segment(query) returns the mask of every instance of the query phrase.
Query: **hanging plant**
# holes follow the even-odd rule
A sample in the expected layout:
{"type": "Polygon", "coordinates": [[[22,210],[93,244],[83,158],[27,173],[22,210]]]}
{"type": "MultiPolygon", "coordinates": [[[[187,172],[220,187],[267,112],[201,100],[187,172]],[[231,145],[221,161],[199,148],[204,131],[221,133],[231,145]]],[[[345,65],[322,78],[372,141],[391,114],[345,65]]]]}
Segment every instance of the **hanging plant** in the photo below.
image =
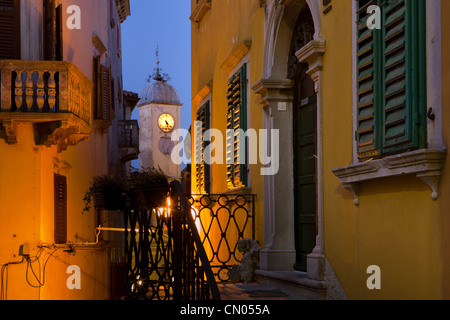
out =
{"type": "Polygon", "coordinates": [[[124,208],[127,194],[127,187],[123,178],[116,176],[103,175],[94,177],[92,184],[86,192],[84,197],[85,207],[82,212],[89,212],[91,208],[92,200],[94,200],[94,208],[101,208],[107,210],[121,210],[124,208]]]}
{"type": "Polygon", "coordinates": [[[167,175],[159,168],[144,168],[139,171],[133,170],[129,176],[129,186],[132,191],[134,191],[139,205],[150,207],[167,207],[167,199],[170,189],[170,187],[167,175]]]}

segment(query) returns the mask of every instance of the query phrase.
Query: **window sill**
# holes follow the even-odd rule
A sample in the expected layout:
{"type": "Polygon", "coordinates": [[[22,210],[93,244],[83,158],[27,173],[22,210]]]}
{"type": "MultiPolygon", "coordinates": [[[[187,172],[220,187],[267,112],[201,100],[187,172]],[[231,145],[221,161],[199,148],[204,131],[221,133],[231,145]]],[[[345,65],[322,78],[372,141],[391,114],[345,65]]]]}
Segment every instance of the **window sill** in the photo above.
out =
{"type": "Polygon", "coordinates": [[[442,170],[447,154],[447,150],[432,150],[424,149],[387,157],[382,159],[361,163],[355,164],[345,167],[333,169],[332,171],[340,180],[344,187],[352,193],[355,199],[354,201],[356,205],[359,205],[359,186],[361,183],[387,177],[394,177],[408,175],[414,175],[426,183],[431,188],[433,200],[437,200],[439,196],[439,189],[440,179],[442,175],[442,170]]]}

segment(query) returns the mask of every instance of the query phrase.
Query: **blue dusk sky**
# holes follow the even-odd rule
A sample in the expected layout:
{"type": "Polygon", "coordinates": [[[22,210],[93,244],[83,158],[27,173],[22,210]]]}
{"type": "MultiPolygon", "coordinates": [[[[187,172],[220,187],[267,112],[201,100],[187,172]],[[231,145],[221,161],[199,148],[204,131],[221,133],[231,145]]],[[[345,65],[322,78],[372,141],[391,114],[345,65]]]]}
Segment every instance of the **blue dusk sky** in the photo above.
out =
{"type": "MultiPolygon", "coordinates": [[[[159,52],[160,67],[163,73],[167,73],[170,77],[169,83],[177,90],[182,104],[181,111],[181,128],[188,129],[190,125],[191,99],[191,47],[190,1],[184,0],[130,0],[131,14],[122,25],[123,86],[125,90],[141,94],[142,90],[148,85],[147,78],[153,73],[156,66],[156,59],[155,52],[158,44],[159,52]]],[[[136,108],[132,118],[138,120],[138,109],[136,108]]]]}

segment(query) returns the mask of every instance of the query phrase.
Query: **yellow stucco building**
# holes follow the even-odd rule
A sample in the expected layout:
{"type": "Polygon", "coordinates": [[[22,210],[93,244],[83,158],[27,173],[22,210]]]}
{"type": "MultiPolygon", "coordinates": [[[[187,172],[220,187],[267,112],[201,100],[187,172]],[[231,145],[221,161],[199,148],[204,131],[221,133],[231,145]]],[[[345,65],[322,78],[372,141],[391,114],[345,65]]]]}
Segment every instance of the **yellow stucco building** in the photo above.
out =
{"type": "Polygon", "coordinates": [[[447,165],[448,117],[446,113],[449,59],[446,12],[450,12],[447,1],[400,0],[392,1],[248,0],[192,0],[192,122],[201,121],[199,130],[216,129],[223,133],[223,155],[216,149],[212,155],[213,159],[223,158],[222,164],[206,165],[205,145],[193,142],[192,192],[213,194],[248,193],[256,195],[256,238],[263,248],[260,253],[259,281],[305,297],[318,299],[448,299],[450,286],[448,268],[449,191],[447,165]],[[262,170],[278,159],[271,153],[272,162],[250,161],[255,147],[250,135],[227,137],[225,131],[236,128],[275,131],[279,134],[267,138],[267,149],[278,152],[279,167],[274,174],[263,174],[262,170]],[[229,156],[240,149],[247,161],[243,163],[229,156]]]}
{"type": "Polygon", "coordinates": [[[1,75],[0,152],[2,156],[0,174],[0,258],[2,287],[1,298],[10,300],[61,299],[110,299],[116,297],[111,287],[112,265],[122,261],[118,251],[123,244],[120,239],[102,233],[98,239],[96,227],[112,217],[103,216],[92,208],[90,212],[83,213],[85,193],[96,175],[114,174],[126,169],[126,162],[138,156],[130,154],[120,135],[138,124],[127,121],[137,101],[137,95],[122,91],[121,24],[130,14],[130,1],[11,0],[0,3],[0,69],[1,75]]]}

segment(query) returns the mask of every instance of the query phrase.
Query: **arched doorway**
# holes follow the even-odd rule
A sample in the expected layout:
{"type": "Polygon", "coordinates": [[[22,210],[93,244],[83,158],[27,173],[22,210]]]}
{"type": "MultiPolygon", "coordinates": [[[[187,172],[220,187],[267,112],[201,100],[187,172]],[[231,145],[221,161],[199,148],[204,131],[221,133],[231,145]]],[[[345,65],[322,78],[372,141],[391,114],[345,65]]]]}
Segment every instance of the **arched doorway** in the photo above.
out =
{"type": "Polygon", "coordinates": [[[264,196],[265,247],[260,254],[260,279],[267,283],[274,281],[286,282],[286,277],[292,277],[292,283],[297,282],[299,274],[293,268],[307,272],[307,280],[314,280],[316,294],[320,294],[324,277],[325,263],[323,240],[323,207],[322,202],[323,178],[321,130],[321,72],[323,65],[323,56],[325,52],[325,40],[321,38],[320,27],[320,1],[312,0],[293,0],[288,2],[270,1],[266,7],[267,16],[263,77],[252,85],[254,92],[261,96],[261,103],[264,107],[263,112],[264,128],[269,130],[273,128],[279,130],[280,137],[285,143],[279,151],[280,167],[277,175],[264,177],[264,196]],[[311,155],[303,157],[299,154],[296,145],[301,144],[301,128],[308,128],[299,124],[304,121],[313,126],[312,134],[317,136],[309,139],[315,142],[312,148],[305,143],[303,150],[311,155]],[[307,201],[301,201],[303,195],[296,190],[304,188],[303,198],[314,198],[309,203],[313,206],[311,223],[303,222],[303,218],[311,218],[297,213],[302,204],[307,205],[307,201]],[[295,177],[294,173],[301,172],[301,159],[307,160],[303,167],[312,163],[313,183],[302,184],[302,176],[295,177]],[[307,188],[315,190],[308,193],[307,188]]]}
{"type": "Polygon", "coordinates": [[[306,4],[298,16],[291,42],[288,70],[288,76],[294,81],[293,96],[293,116],[294,170],[294,210],[296,262],[294,268],[300,271],[307,271],[307,257],[313,250],[316,245],[317,229],[317,98],[312,78],[307,73],[309,66],[304,63],[299,63],[295,53],[314,39],[314,22],[309,8],[306,4]]]}

